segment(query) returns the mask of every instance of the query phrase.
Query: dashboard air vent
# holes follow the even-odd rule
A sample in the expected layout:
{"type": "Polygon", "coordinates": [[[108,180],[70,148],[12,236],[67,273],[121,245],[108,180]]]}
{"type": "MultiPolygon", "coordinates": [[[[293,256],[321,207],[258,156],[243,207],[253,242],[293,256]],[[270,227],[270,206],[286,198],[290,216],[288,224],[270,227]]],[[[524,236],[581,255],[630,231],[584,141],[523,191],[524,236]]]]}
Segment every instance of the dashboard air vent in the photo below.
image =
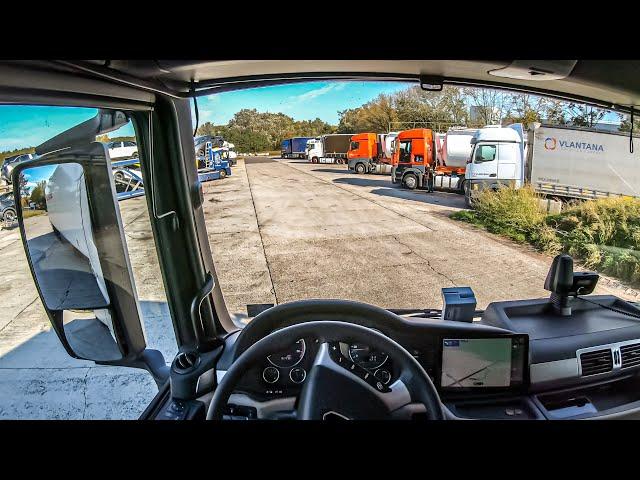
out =
{"type": "Polygon", "coordinates": [[[613,358],[611,349],[607,348],[607,349],[592,351],[580,354],[580,361],[582,373],[582,376],[586,376],[604,373],[611,371],[613,368],[613,358]]]}
{"type": "Polygon", "coordinates": [[[199,360],[198,355],[194,352],[180,352],[176,357],[174,364],[175,368],[180,371],[186,371],[191,369],[196,366],[199,360]]]}
{"type": "Polygon", "coordinates": [[[621,368],[626,368],[631,367],[640,366],[640,342],[635,344],[620,346],[621,358],[621,368]]]}

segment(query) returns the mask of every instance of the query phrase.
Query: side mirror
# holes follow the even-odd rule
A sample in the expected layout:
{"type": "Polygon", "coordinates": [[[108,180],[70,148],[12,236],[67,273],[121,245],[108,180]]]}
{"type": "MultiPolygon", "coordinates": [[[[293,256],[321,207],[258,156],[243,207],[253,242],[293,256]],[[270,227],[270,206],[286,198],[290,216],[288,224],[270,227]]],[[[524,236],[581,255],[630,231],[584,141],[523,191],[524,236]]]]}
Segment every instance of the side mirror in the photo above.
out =
{"type": "Polygon", "coordinates": [[[16,209],[25,252],[42,302],[56,333],[70,356],[103,364],[124,365],[148,369],[156,377],[149,365],[146,343],[119,210],[116,204],[116,190],[107,149],[103,144],[96,142],[82,146],[65,148],[17,165],[12,174],[16,209]]]}

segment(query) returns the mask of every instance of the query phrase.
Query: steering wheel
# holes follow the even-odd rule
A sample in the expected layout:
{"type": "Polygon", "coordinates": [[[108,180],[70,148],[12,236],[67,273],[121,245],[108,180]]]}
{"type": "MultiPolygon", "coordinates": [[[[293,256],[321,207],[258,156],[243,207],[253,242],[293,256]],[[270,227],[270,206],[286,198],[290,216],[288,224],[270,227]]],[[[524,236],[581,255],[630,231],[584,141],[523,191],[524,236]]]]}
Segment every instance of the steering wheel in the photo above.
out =
{"type": "Polygon", "coordinates": [[[317,345],[317,352],[298,399],[296,418],[306,420],[339,419],[394,419],[411,418],[414,413],[426,410],[426,418],[432,420],[443,420],[444,415],[438,394],[431,380],[416,359],[399,344],[375,330],[359,325],[336,321],[310,321],[289,326],[273,332],[247,348],[232,364],[216,388],[207,413],[207,419],[222,419],[224,409],[233,390],[248,368],[272,353],[285,349],[300,338],[313,338],[317,345]],[[357,370],[357,365],[342,359],[336,344],[340,342],[358,341],[387,353],[398,366],[401,374],[389,388],[370,378],[366,381],[367,372],[357,370]]]}

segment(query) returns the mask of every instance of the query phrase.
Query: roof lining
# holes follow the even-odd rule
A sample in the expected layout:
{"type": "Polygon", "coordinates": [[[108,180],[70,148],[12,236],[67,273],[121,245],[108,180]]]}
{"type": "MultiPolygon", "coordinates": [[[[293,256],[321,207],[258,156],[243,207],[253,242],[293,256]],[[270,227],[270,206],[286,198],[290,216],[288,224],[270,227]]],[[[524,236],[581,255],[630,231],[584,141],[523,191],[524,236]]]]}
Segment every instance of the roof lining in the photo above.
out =
{"type": "MultiPolygon", "coordinates": [[[[182,82],[172,81],[175,85],[183,87],[185,91],[181,92],[176,87],[172,88],[125,74],[113,69],[97,65],[89,65],[71,61],[56,60],[56,63],[75,68],[108,80],[124,84],[128,86],[166,95],[175,98],[190,98],[238,90],[286,84],[325,80],[346,81],[390,81],[419,82],[419,75],[400,73],[396,74],[376,72],[309,72],[257,75],[253,76],[231,77],[198,82],[194,92],[191,82],[182,82]]],[[[526,93],[569,101],[574,101],[612,110],[624,113],[631,113],[633,108],[635,114],[640,113],[636,105],[628,105],[612,104],[598,99],[538,88],[484,80],[450,77],[442,76],[443,84],[464,87],[489,88],[501,90],[526,93]]]]}

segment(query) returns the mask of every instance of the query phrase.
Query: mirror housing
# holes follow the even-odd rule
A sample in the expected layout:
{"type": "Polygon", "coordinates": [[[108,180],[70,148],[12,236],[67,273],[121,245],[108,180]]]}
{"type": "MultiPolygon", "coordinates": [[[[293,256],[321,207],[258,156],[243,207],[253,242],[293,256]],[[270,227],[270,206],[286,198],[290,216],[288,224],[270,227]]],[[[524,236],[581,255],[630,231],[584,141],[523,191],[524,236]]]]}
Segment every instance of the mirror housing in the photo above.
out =
{"type": "Polygon", "coordinates": [[[41,300],[55,332],[70,356],[103,364],[124,365],[148,369],[153,373],[144,362],[146,342],[119,211],[116,202],[115,186],[107,148],[98,141],[87,145],[64,148],[17,165],[12,174],[16,211],[26,256],[41,300]],[[26,207],[30,207],[34,215],[25,216],[26,207]]]}

